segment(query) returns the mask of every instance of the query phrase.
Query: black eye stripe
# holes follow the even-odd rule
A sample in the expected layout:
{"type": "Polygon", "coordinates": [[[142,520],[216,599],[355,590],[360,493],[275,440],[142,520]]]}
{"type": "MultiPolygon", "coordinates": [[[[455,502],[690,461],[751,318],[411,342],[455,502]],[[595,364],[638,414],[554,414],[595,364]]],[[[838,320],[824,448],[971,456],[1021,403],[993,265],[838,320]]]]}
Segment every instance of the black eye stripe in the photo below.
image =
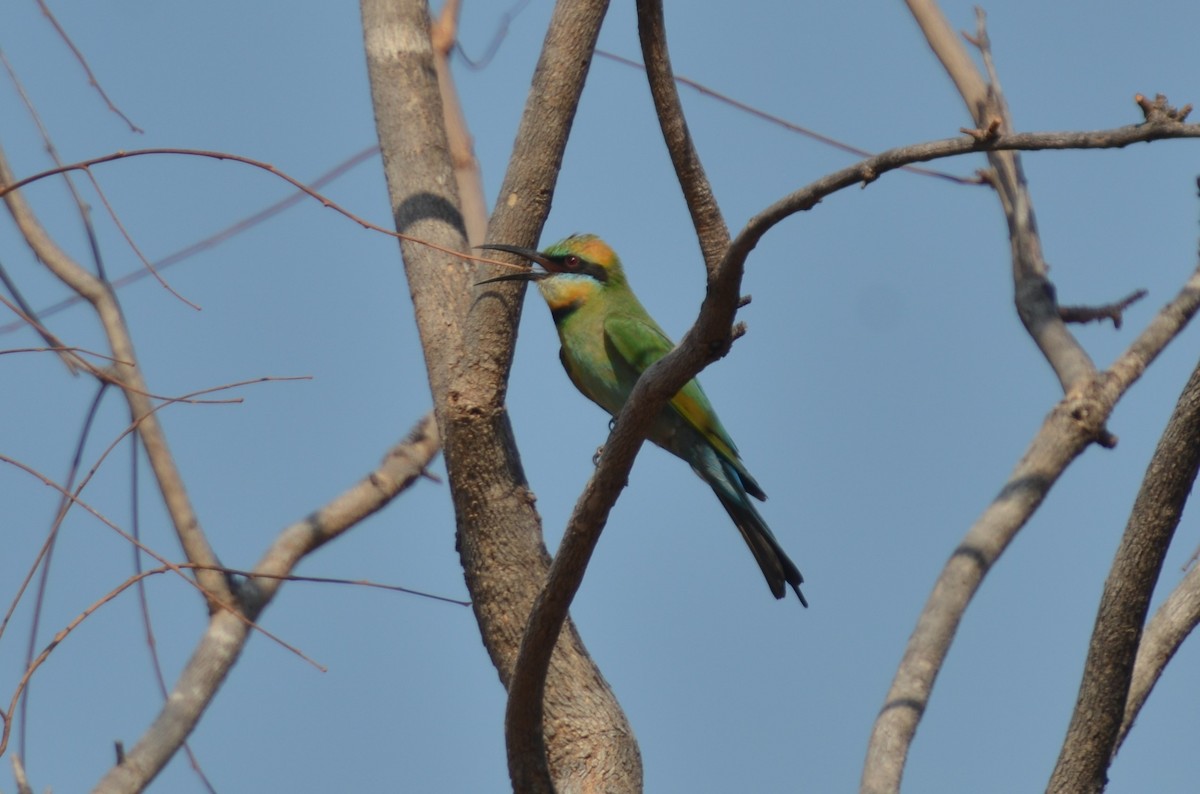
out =
{"type": "Polygon", "coordinates": [[[588,275],[603,283],[608,280],[608,271],[604,268],[592,262],[583,261],[577,272],[588,275]]]}
{"type": "Polygon", "coordinates": [[[554,259],[564,273],[569,273],[587,275],[601,282],[605,282],[609,279],[607,270],[601,266],[573,254],[567,254],[554,259]]]}

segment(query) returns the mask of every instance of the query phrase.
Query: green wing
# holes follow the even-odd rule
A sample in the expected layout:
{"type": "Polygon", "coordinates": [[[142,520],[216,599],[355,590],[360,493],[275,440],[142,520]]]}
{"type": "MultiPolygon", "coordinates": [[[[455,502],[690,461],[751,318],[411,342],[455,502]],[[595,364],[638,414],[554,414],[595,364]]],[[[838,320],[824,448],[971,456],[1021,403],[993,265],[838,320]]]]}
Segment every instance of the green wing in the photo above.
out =
{"type": "MultiPolygon", "coordinates": [[[[618,370],[618,376],[628,376],[631,385],[646,369],[673,349],[674,345],[659,327],[650,322],[627,316],[613,316],[606,319],[604,326],[607,341],[615,353],[614,368],[618,370]]],[[[697,380],[693,379],[686,384],[669,403],[673,410],[704,437],[711,446],[742,473],[744,469],[738,457],[736,446],[723,427],[697,380]]]]}

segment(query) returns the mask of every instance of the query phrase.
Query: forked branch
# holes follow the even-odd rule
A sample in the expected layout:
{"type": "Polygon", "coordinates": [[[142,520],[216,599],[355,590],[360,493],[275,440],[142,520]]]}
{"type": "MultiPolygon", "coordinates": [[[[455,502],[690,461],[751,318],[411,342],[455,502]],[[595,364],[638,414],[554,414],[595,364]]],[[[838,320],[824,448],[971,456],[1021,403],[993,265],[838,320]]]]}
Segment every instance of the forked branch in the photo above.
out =
{"type": "Polygon", "coordinates": [[[413,429],[406,438],[391,449],[379,467],[334,500],[281,532],[237,593],[239,614],[223,609],[213,614],[206,630],[157,718],[123,759],[106,774],[93,791],[109,794],[143,790],[177,751],[194,728],[241,653],[250,634],[252,624],[279,591],[285,578],[304,557],[384,507],[421,476],[440,448],[436,422],[429,413],[413,429]]]}

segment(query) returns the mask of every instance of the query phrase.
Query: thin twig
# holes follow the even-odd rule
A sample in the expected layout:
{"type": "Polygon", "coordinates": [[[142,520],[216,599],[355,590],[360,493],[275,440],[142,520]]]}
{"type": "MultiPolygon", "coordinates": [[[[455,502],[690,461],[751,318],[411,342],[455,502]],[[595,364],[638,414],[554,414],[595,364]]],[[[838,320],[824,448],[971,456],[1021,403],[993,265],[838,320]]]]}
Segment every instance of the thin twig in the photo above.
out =
{"type": "MultiPolygon", "coordinates": [[[[109,216],[127,244],[143,265],[167,292],[189,307],[197,311],[201,310],[200,306],[185,297],[168,283],[144,254],[124,225],[115,209],[110,202],[95,176],[90,169],[83,169],[86,174],[109,216]]],[[[107,283],[107,277],[101,276],[107,283]]]]}
{"type": "MultiPolygon", "coordinates": [[[[50,487],[69,497],[72,503],[77,504],[128,542],[144,552],[176,574],[190,586],[198,591],[206,600],[215,605],[216,611],[233,614],[235,620],[245,625],[248,630],[253,629],[305,661],[320,671],[325,672],[326,668],[307,656],[297,648],[245,617],[240,610],[231,603],[217,600],[215,594],[205,591],[199,582],[193,580],[184,573],[184,567],[169,560],[136,539],[94,507],[74,494],[70,493],[61,485],[30,466],[8,456],[0,452],[0,463],[7,463],[31,475],[50,487]]],[[[217,573],[220,568],[208,568],[206,572],[217,573]]],[[[187,568],[200,569],[199,565],[186,565],[187,568]]],[[[0,754],[4,750],[0,746],[0,754]]]]}
{"type": "MultiPolygon", "coordinates": [[[[145,579],[139,578],[136,585],[136,594],[155,682],[164,702],[169,698],[166,678],[158,651],[158,645],[154,631],[145,579]]],[[[139,451],[137,443],[131,443],[129,447],[130,453],[130,493],[131,533],[136,540],[141,542],[141,516],[139,451]]],[[[212,794],[216,794],[215,789],[202,767],[197,756],[190,743],[185,741],[182,747],[192,769],[203,786],[212,794]]],[[[134,574],[140,576],[143,570],[141,550],[136,546],[131,546],[134,574]]],[[[118,743],[118,764],[124,761],[124,744],[118,743]]]]}
{"type": "MultiPolygon", "coordinates": [[[[113,366],[110,371],[121,387],[133,419],[146,418],[139,426],[139,433],[176,533],[189,561],[209,565],[220,564],[203,531],[169,447],[164,430],[153,415],[154,409],[146,393],[148,389],[138,365],[131,335],[114,293],[108,285],[82,267],[60,248],[44,229],[21,193],[11,188],[14,181],[7,161],[0,150],[0,184],[5,186],[0,191],[21,233],[47,269],[61,281],[91,303],[104,330],[113,356],[130,364],[113,366]]],[[[197,577],[202,590],[220,602],[229,602],[232,596],[223,577],[210,571],[198,571],[197,577]]]]}
{"type": "Polygon", "coordinates": [[[230,153],[180,148],[149,148],[137,150],[121,151],[45,170],[20,179],[15,179],[6,169],[0,177],[0,198],[6,198],[23,187],[48,177],[75,170],[87,170],[97,165],[134,157],[160,155],[190,156],[230,161],[247,165],[263,170],[287,182],[303,193],[315,199],[325,206],[368,230],[378,232],[406,242],[418,244],[461,259],[502,266],[512,265],[485,257],[475,256],[427,241],[419,237],[405,234],[379,226],[345,209],[313,188],[266,162],[230,153]]]}
{"type": "Polygon", "coordinates": [[[145,133],[142,129],[135,124],[116,106],[103,89],[82,53],[74,43],[49,9],[44,0],[36,0],[43,13],[74,55],[87,75],[89,84],[94,87],[109,109],[123,120],[134,133],[145,133]]]}
{"type": "MultiPolygon", "coordinates": [[[[861,157],[871,157],[872,152],[846,143],[768,112],[732,97],[686,76],[675,74],[673,78],[676,83],[689,87],[701,94],[745,113],[794,133],[804,136],[837,150],[861,157]]],[[[903,170],[913,173],[937,178],[963,185],[979,185],[983,183],[978,176],[964,177],[946,172],[914,166],[905,166],[903,170]]],[[[602,49],[596,49],[596,55],[635,69],[646,70],[646,65],[602,49]]]]}
{"type": "MultiPolygon", "coordinates": [[[[36,570],[41,572],[35,594],[33,612],[26,651],[26,665],[30,663],[34,655],[53,558],[61,526],[72,504],[71,499],[64,494],[60,498],[50,529],[25,579],[22,583],[0,627],[1,635],[36,570]]],[[[91,436],[91,432],[108,384],[101,382],[87,410],[68,469],[65,491],[70,492],[78,475],[85,447],[91,436]]],[[[23,756],[27,754],[26,731],[28,724],[28,696],[20,701],[21,732],[19,738],[19,753],[23,756]]]]}
{"type": "MultiPolygon", "coordinates": [[[[74,201],[89,244],[98,277],[107,281],[107,274],[97,235],[91,217],[91,208],[84,199],[70,174],[63,174],[63,179],[74,201]]],[[[0,58],[29,114],[38,130],[47,151],[55,165],[61,166],[63,162],[45,124],[15,71],[1,51],[0,58]]]]}
{"type": "MultiPolygon", "coordinates": [[[[255,227],[303,200],[308,194],[302,190],[297,190],[287,196],[195,242],[153,261],[153,269],[161,272],[199,253],[211,249],[240,234],[255,227]]],[[[316,190],[340,177],[356,166],[377,155],[379,151],[378,145],[372,145],[343,160],[308,183],[309,188],[316,190]]],[[[71,295],[37,311],[37,316],[48,317],[84,301],[79,295],[71,295]]],[[[152,275],[150,270],[139,268],[109,282],[115,290],[152,275]]],[[[26,326],[24,322],[17,321],[0,326],[0,336],[26,326]]]]}
{"type": "Polygon", "coordinates": [[[1059,306],[1059,313],[1064,322],[1073,323],[1086,323],[1104,320],[1111,320],[1115,329],[1121,329],[1123,322],[1123,313],[1129,306],[1145,297],[1149,293],[1144,289],[1139,289],[1119,301],[1095,307],[1089,306],[1059,306]]]}
{"type": "Polygon", "coordinates": [[[529,0],[518,0],[511,8],[502,15],[483,54],[474,60],[468,56],[460,42],[456,45],[460,55],[470,69],[478,71],[487,67],[498,51],[500,45],[506,37],[510,25],[529,3],[529,0]]]}
{"type": "Polygon", "coordinates": [[[253,576],[238,588],[239,611],[236,615],[223,610],[211,615],[208,627],[159,714],[121,763],[110,770],[93,791],[109,793],[139,791],[149,784],[188,737],[240,655],[250,634],[247,622],[255,620],[278,592],[283,580],[276,577],[290,573],[301,559],[379,510],[420,477],[440,448],[436,422],[431,414],[424,417],[412,431],[388,453],[381,465],[350,489],[300,521],[283,530],[253,569],[253,576]]]}

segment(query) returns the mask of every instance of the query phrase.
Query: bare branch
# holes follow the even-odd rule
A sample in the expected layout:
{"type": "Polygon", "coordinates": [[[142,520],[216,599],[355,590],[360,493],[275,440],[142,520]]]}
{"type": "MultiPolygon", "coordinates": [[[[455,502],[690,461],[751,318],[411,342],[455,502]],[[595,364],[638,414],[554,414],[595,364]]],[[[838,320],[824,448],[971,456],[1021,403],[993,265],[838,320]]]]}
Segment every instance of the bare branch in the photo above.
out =
{"type": "MultiPolygon", "coordinates": [[[[849,144],[800,125],[739,100],[683,75],[673,74],[674,83],[688,87],[703,95],[734,108],[739,111],[789,131],[809,138],[837,150],[861,157],[871,157],[872,152],[849,144]]],[[[906,171],[936,178],[963,185],[979,185],[983,182],[978,176],[964,177],[949,173],[913,166],[905,166],[906,171]]],[[[643,63],[597,48],[596,55],[634,69],[645,71],[646,67],[643,63]]]]}
{"type": "Polygon", "coordinates": [[[449,65],[449,57],[456,43],[461,0],[448,0],[443,6],[438,18],[431,26],[431,37],[444,117],[448,148],[453,163],[468,241],[472,247],[482,244],[486,236],[488,216],[480,166],[474,152],[473,143],[449,65]]]}
{"type": "MultiPolygon", "coordinates": [[[[220,230],[154,261],[153,270],[160,272],[201,252],[210,249],[247,230],[252,228],[303,200],[307,193],[299,188],[296,192],[253,213],[220,230]]],[[[307,184],[312,191],[317,190],[378,153],[378,145],[372,145],[360,151],[321,174],[307,184]]],[[[46,317],[57,313],[84,300],[79,295],[71,295],[38,311],[37,316],[46,317]]],[[[118,289],[152,275],[150,270],[138,269],[110,281],[112,288],[118,289]]],[[[23,322],[18,321],[0,326],[0,336],[25,326],[23,322]]]]}
{"type": "MultiPolygon", "coordinates": [[[[322,204],[367,229],[406,241],[434,245],[414,237],[378,226],[343,208],[314,189],[268,163],[243,156],[218,151],[172,148],[149,148],[137,150],[120,151],[74,163],[57,166],[18,180],[13,178],[10,172],[5,171],[5,179],[0,181],[0,198],[6,198],[9,194],[37,181],[59,174],[77,170],[89,171],[92,166],[134,157],[160,155],[189,156],[231,161],[251,166],[267,172],[287,182],[305,194],[317,200],[322,204]]],[[[449,249],[442,249],[444,253],[449,253],[469,259],[473,258],[449,249]]]]}
{"type": "MultiPolygon", "coordinates": [[[[145,579],[138,579],[136,586],[136,595],[145,635],[147,652],[157,686],[164,702],[169,698],[169,689],[159,653],[150,610],[150,602],[145,579]]],[[[129,498],[131,511],[130,524],[131,535],[138,541],[142,540],[141,524],[140,469],[140,456],[138,447],[135,443],[129,445],[129,481],[130,485],[129,498]]],[[[204,771],[197,754],[189,742],[183,741],[182,750],[198,780],[210,794],[216,794],[215,789],[204,771]]],[[[130,549],[135,574],[140,575],[144,569],[141,550],[135,546],[130,549]]],[[[117,764],[124,762],[125,754],[123,742],[117,740],[117,764]]]]}
{"type": "Polygon", "coordinates": [[[1134,143],[1177,138],[1200,138],[1200,125],[1162,122],[1136,125],[1091,132],[1054,132],[1005,134],[981,140],[965,137],[914,144],[891,149],[829,174],[780,199],[757,214],[739,234],[733,245],[744,249],[743,256],[751,250],[767,231],[791,215],[812,209],[824,198],[847,187],[870,184],[886,173],[916,162],[925,162],[969,153],[999,150],[1037,150],[1122,148],[1134,143]]]}
{"type": "MultiPolygon", "coordinates": [[[[0,54],[0,61],[3,65],[36,127],[48,153],[56,165],[62,165],[62,160],[45,124],[15,71],[2,51],[0,54]]],[[[91,218],[90,207],[85,201],[70,175],[64,175],[64,181],[74,201],[90,246],[97,273],[101,278],[107,278],[98,240],[91,218]]],[[[35,313],[23,303],[14,285],[5,280],[10,291],[29,315],[35,313]]]]}
{"type": "Polygon", "coordinates": [[[1105,425],[1117,402],[1171,339],[1181,331],[1200,306],[1200,269],[1196,270],[1176,297],[1160,311],[1111,368],[1073,390],[1053,409],[995,500],[971,527],[942,570],[923,609],[872,733],[860,790],[866,794],[897,793],[909,746],[964,612],[983,579],[1068,466],[1090,443],[1103,443],[1110,437],[1105,425]]]}
{"type": "MultiPolygon", "coordinates": [[[[1095,366],[1088,355],[1070,333],[1058,312],[1054,287],[1048,278],[1031,198],[1019,155],[1011,152],[989,151],[988,159],[992,169],[990,180],[999,195],[1009,228],[1015,301],[1018,314],[1027,330],[1057,375],[1065,393],[1095,373],[1095,366]]],[[[934,0],[908,0],[908,5],[931,47],[956,85],[980,132],[977,137],[982,142],[989,138],[1012,132],[1014,128],[991,57],[991,51],[982,10],[977,8],[977,32],[972,41],[979,49],[988,72],[987,80],[979,72],[934,0]]]]}
{"type": "Polygon", "coordinates": [[[1193,566],[1156,612],[1144,630],[1135,661],[1123,717],[1113,749],[1115,756],[1166,666],[1183,642],[1200,623],[1200,567],[1193,566]]]}
{"type": "MultiPolygon", "coordinates": [[[[544,686],[556,641],[612,507],[625,484],[634,459],[653,420],[669,398],[707,363],[697,344],[688,343],[700,335],[689,332],[682,345],[644,374],[615,422],[615,428],[598,457],[596,469],[574,509],[541,593],[532,607],[510,688],[505,727],[515,791],[554,791],[548,770],[532,767],[525,759],[539,754],[542,736],[544,686]],[[678,360],[689,353],[692,359],[681,365],[678,360]]],[[[671,72],[660,3],[638,2],[639,28],[646,67],[662,130],[692,217],[713,284],[718,283],[723,256],[729,247],[729,234],[688,132],[671,72]]],[[[733,315],[741,299],[735,289],[718,334],[724,342],[708,351],[728,349],[733,315]]],[[[719,291],[711,290],[703,307],[722,297],[719,291]]],[[[740,262],[734,280],[740,284],[740,262]]]]}
{"type": "Polygon", "coordinates": [[[661,0],[637,0],[639,33],[647,75],[661,129],[689,210],[705,262],[710,271],[716,268],[730,241],[729,232],[687,127],[670,62],[661,0]]]}
{"type": "Polygon", "coordinates": [[[1180,108],[1176,108],[1168,103],[1167,98],[1161,94],[1157,94],[1154,100],[1149,100],[1144,95],[1138,94],[1133,99],[1141,108],[1147,122],[1185,122],[1192,109],[1192,104],[1187,104],[1180,108]]]}
{"type": "MultiPolygon", "coordinates": [[[[503,402],[523,291],[513,289],[472,290],[480,274],[415,245],[401,244],[445,451],[458,528],[458,546],[481,635],[502,681],[510,690],[509,710],[537,709],[536,729],[525,746],[509,744],[510,770],[516,790],[535,791],[534,784],[518,783],[533,774],[548,791],[551,777],[564,789],[580,786],[616,791],[639,789],[642,769],[633,734],[606,683],[573,629],[563,632],[552,665],[545,708],[546,742],[542,738],[543,687],[516,697],[512,682],[526,617],[546,577],[549,560],[503,402]]],[[[447,150],[438,88],[433,81],[427,17],[422,2],[386,3],[365,0],[362,5],[368,64],[377,123],[397,228],[455,249],[464,246],[452,165],[447,150]]],[[[559,2],[551,19],[499,200],[488,230],[488,239],[530,245],[535,243],[549,208],[565,146],[607,2],[559,2]]]]}
{"type": "MultiPolygon", "coordinates": [[[[1166,555],[1200,468],[1200,365],[1196,366],[1180,397],[1148,467],[1104,587],[1072,718],[1057,762],[1046,790],[1055,794],[1102,791],[1107,783],[1107,770],[1118,747],[1160,671],[1190,627],[1188,617],[1157,627],[1152,659],[1141,663],[1157,669],[1142,670],[1136,703],[1130,689],[1145,619],[1166,555]]],[[[1148,118],[1157,113],[1175,118],[1185,117],[1188,109],[1177,111],[1160,95],[1155,103],[1144,109],[1148,118]]],[[[1175,603],[1187,605],[1186,589],[1175,603]]]]}
{"type": "MultiPolygon", "coordinates": [[[[73,502],[68,495],[74,485],[81,463],[84,450],[90,438],[95,419],[109,384],[100,382],[85,416],[68,469],[67,478],[47,536],[21,584],[0,626],[0,635],[2,635],[35,572],[41,569],[35,596],[32,620],[28,635],[25,662],[28,667],[34,658],[54,551],[58,541],[60,528],[73,502]]],[[[29,693],[20,699],[20,720],[19,751],[23,756],[27,751],[27,740],[29,693]]]]}
{"type": "MultiPolygon", "coordinates": [[[[203,595],[217,609],[228,612],[251,628],[322,671],[325,669],[294,647],[242,615],[232,602],[218,601],[212,593],[203,590],[202,586],[184,573],[184,568],[194,569],[200,567],[193,564],[175,564],[143,543],[121,528],[97,509],[67,490],[61,485],[26,464],[0,453],[0,462],[9,464],[37,478],[47,485],[53,488],[92,515],[129,543],[162,564],[203,595]]],[[[217,568],[214,572],[224,570],[217,568]]],[[[0,745],[0,753],[4,749],[0,745]]]]}
{"type": "Polygon", "coordinates": [[[28,781],[21,759],[19,755],[14,754],[11,760],[14,776],[14,780],[17,787],[18,794],[34,794],[33,790],[28,781]]]}
{"type": "Polygon", "coordinates": [[[1153,591],[1175,530],[1200,467],[1200,369],[1198,365],[1184,389],[1148,467],[1128,523],[1104,587],[1074,713],[1047,792],[1101,792],[1107,781],[1106,771],[1111,760],[1125,708],[1134,662],[1153,591]]]}
{"type": "MultiPolygon", "coordinates": [[[[73,487],[86,443],[90,437],[91,428],[108,384],[100,383],[85,417],[68,470],[68,475],[61,499],[46,539],[17,589],[9,606],[0,622],[0,637],[2,637],[26,590],[43,561],[50,556],[57,539],[59,528],[68,508],[72,503],[68,495],[73,487]]],[[[38,588],[44,587],[45,576],[38,588]]],[[[31,639],[37,631],[34,629],[31,633],[31,639]]]]}
{"type": "Polygon", "coordinates": [[[432,415],[425,416],[404,440],[391,449],[381,465],[357,484],[304,519],[283,530],[254,569],[255,576],[238,589],[239,613],[221,610],[211,615],[209,625],[158,717],[121,762],[107,773],[93,791],[110,793],[142,790],[161,770],[192,731],[242,651],[250,630],[247,620],[254,621],[282,587],[283,579],[303,557],[335,538],[387,504],[416,480],[439,450],[439,435],[432,415]]]}
{"type": "MultiPolygon", "coordinates": [[[[889,150],[827,176],[778,201],[754,217],[734,239],[710,282],[710,292],[696,325],[677,349],[641,378],[633,395],[646,395],[644,405],[631,396],[601,454],[596,471],[577,504],[547,583],[547,599],[538,603],[530,620],[529,642],[546,643],[556,630],[554,621],[564,616],[615,499],[624,485],[642,436],[659,409],[683,384],[727,350],[746,257],[766,231],[791,214],[812,208],[824,197],[852,185],[870,183],[884,173],[906,165],[974,151],[1044,148],[1110,148],[1159,137],[1200,137],[1200,126],[1165,122],[1152,129],[1145,125],[1095,133],[1030,133],[1002,135],[982,140],[967,138],[926,143],[889,150]]],[[[1178,307],[1176,300],[1150,328],[1125,356],[1142,364],[1126,371],[1118,361],[1125,389],[1139,374],[1152,350],[1154,355],[1179,329],[1165,330],[1178,307]]],[[[990,526],[999,516],[1015,522],[1008,531],[1015,534],[1053,482],[1029,481],[1035,487],[1022,495],[1023,509],[1012,514],[1008,489],[1024,482],[1020,468],[993,507],[1004,507],[994,517],[986,513],[977,525],[990,526]]],[[[1044,439],[1041,446],[1058,444],[1057,437],[1071,432],[1073,412],[1084,411],[1069,396],[1055,413],[1063,412],[1055,439],[1044,439]]],[[[1077,449],[1059,464],[1063,467],[1092,441],[1108,445],[1114,443],[1101,422],[1093,428],[1096,435],[1080,432],[1077,449]]],[[[975,590],[973,585],[964,593],[963,608],[975,590]]],[[[946,640],[952,635],[958,618],[954,616],[946,640]]],[[[1009,540],[997,546],[997,556],[1009,540]]],[[[544,656],[544,648],[537,648],[538,657],[544,656]]]]}
{"type": "Polygon", "coordinates": [[[1144,289],[1139,289],[1119,301],[1096,307],[1084,306],[1059,306],[1059,313],[1064,322],[1071,323],[1086,323],[1108,319],[1112,321],[1114,328],[1121,329],[1123,322],[1123,313],[1129,306],[1145,297],[1149,293],[1144,289]]]}
{"type": "Polygon", "coordinates": [[[82,53],[74,43],[43,0],[37,0],[39,6],[43,13],[77,59],[87,75],[89,84],[95,88],[97,92],[110,110],[124,121],[133,133],[144,133],[142,129],[135,124],[116,106],[103,89],[82,53]]]}
{"type": "MultiPolygon", "coordinates": [[[[132,340],[114,294],[106,283],[91,274],[68,256],[43,229],[19,191],[10,188],[14,181],[6,159],[0,149],[0,191],[20,231],[46,267],[66,285],[88,300],[95,310],[107,337],[113,357],[125,363],[116,364],[109,369],[126,398],[132,418],[140,422],[139,433],[177,535],[190,562],[216,567],[219,563],[204,534],[168,445],[165,434],[154,413],[145,381],[138,366],[132,340]]],[[[223,603],[233,597],[223,577],[218,572],[197,571],[197,579],[204,591],[223,603]]]]}

